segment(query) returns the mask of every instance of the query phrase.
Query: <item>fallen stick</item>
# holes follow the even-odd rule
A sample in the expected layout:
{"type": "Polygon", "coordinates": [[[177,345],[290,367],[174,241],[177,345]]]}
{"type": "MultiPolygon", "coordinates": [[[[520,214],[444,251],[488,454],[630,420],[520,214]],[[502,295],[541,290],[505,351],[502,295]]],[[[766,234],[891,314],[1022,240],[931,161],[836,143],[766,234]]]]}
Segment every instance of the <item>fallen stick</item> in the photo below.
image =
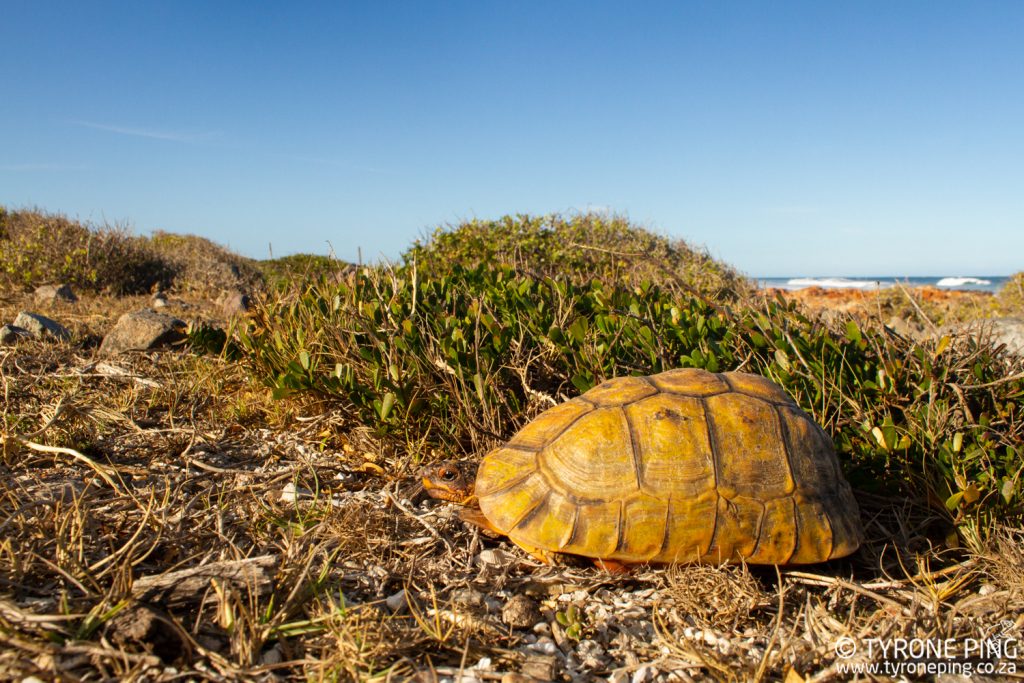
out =
{"type": "Polygon", "coordinates": [[[273,578],[279,559],[271,554],[239,560],[215,562],[181,570],[155,575],[144,576],[134,581],[132,589],[133,597],[139,600],[167,605],[176,604],[197,600],[208,590],[213,580],[228,582],[242,586],[255,588],[261,593],[267,593],[272,587],[273,578]]]}

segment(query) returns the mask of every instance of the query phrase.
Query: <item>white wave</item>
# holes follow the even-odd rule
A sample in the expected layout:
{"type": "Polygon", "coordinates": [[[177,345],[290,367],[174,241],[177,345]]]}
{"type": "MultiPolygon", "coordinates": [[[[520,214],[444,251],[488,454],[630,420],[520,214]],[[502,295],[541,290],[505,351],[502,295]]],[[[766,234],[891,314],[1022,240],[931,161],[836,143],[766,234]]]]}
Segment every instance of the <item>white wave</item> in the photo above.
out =
{"type": "Polygon", "coordinates": [[[990,280],[972,277],[942,277],[936,284],[940,287],[961,287],[967,285],[973,285],[986,286],[991,284],[990,280]]]}
{"type": "Polygon", "coordinates": [[[857,280],[846,278],[792,278],[787,283],[787,288],[797,289],[807,287],[818,287],[832,289],[875,289],[884,286],[882,282],[875,280],[857,280]]]}

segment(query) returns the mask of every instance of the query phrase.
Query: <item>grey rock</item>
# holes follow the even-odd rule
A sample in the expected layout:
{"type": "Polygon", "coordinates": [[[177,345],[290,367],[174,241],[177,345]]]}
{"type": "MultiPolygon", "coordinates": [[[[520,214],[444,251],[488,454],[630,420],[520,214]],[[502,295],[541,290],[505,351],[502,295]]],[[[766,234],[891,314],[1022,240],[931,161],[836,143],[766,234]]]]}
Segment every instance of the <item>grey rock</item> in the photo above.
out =
{"type": "Polygon", "coordinates": [[[168,300],[165,294],[161,292],[158,292],[152,297],[151,304],[154,308],[160,308],[168,306],[168,300]]]}
{"type": "Polygon", "coordinates": [[[220,297],[219,301],[223,314],[228,317],[244,314],[250,310],[251,306],[251,300],[248,294],[240,291],[235,291],[226,293],[220,297]]]}
{"type": "Polygon", "coordinates": [[[120,317],[113,329],[106,335],[100,347],[100,353],[104,355],[113,355],[132,350],[149,350],[176,343],[185,339],[185,323],[179,319],[148,309],[126,313],[120,317]]]}
{"type": "Polygon", "coordinates": [[[38,303],[52,303],[56,302],[75,303],[78,299],[69,285],[62,284],[60,285],[43,285],[36,288],[34,292],[34,300],[38,303]]]}
{"type": "Polygon", "coordinates": [[[28,330],[12,325],[3,325],[0,329],[0,345],[12,345],[21,339],[30,337],[31,335],[28,330]]]}
{"type": "Polygon", "coordinates": [[[62,341],[70,339],[71,335],[69,330],[59,323],[49,318],[32,312],[22,311],[16,317],[13,324],[28,331],[32,336],[40,339],[51,338],[62,341]]]}

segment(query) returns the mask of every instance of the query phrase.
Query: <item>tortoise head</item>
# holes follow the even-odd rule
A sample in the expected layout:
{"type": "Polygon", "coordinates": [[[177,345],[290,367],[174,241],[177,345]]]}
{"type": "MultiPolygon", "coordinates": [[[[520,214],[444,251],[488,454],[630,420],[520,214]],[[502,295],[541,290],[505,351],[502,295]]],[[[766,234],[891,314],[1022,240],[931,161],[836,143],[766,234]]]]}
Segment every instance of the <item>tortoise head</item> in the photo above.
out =
{"type": "Polygon", "coordinates": [[[474,497],[475,467],[467,463],[452,461],[444,461],[424,467],[420,472],[423,485],[427,493],[435,498],[461,504],[469,504],[474,497]]]}

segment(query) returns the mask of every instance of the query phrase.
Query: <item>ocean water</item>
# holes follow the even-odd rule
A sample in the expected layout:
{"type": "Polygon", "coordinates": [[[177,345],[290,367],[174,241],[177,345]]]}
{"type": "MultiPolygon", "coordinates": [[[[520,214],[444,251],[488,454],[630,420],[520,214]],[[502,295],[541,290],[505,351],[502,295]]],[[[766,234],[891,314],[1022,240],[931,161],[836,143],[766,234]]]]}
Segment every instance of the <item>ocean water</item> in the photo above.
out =
{"type": "Polygon", "coordinates": [[[897,283],[908,287],[931,286],[941,289],[996,292],[1008,280],[1007,276],[961,276],[912,277],[883,276],[875,277],[780,277],[756,278],[760,287],[793,290],[811,287],[819,287],[833,289],[849,289],[872,290],[894,287],[897,283]]]}

